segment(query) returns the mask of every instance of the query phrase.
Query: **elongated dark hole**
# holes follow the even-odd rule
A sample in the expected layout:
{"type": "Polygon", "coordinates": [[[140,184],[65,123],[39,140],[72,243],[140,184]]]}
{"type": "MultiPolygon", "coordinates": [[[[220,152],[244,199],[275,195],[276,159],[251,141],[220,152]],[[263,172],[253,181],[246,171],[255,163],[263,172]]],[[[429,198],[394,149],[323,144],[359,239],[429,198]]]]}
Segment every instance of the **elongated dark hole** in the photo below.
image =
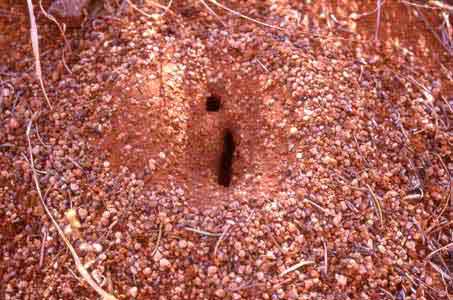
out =
{"type": "Polygon", "coordinates": [[[219,97],[215,95],[210,95],[212,96],[207,97],[206,102],[206,110],[209,112],[215,112],[219,111],[221,105],[221,101],[219,97]]]}
{"type": "Polygon", "coordinates": [[[227,129],[224,134],[224,138],[223,151],[221,155],[219,166],[218,177],[218,184],[226,187],[230,187],[232,176],[232,169],[233,159],[235,148],[235,144],[233,135],[231,131],[227,129]]]}

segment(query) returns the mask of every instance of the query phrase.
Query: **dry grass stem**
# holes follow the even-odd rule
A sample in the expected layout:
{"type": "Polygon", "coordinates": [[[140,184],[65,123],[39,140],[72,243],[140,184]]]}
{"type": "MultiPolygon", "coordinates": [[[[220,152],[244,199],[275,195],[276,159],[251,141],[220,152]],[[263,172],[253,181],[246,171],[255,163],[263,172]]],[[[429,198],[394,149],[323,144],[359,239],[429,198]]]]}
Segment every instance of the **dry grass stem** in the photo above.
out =
{"type": "Polygon", "coordinates": [[[227,27],[225,23],[221,20],[220,16],[218,16],[218,14],[203,0],[199,0],[206,8],[210,13],[216,17],[221,24],[225,27],[227,27]]]}
{"type": "Polygon", "coordinates": [[[228,232],[232,226],[233,225],[228,224],[227,226],[221,235],[216,243],[214,250],[214,254],[213,252],[214,257],[216,256],[219,246],[222,241],[225,237],[228,232]]]}
{"type": "Polygon", "coordinates": [[[268,73],[269,73],[269,71],[265,65],[257,58],[256,60],[264,70],[268,73]]]}
{"type": "MultiPolygon", "coordinates": [[[[147,0],[146,2],[151,4],[151,5],[164,10],[164,11],[165,12],[160,15],[163,16],[168,12],[174,14],[172,10],[170,10],[170,7],[172,3],[172,1],[170,1],[168,6],[164,6],[158,3],[151,1],[147,0]]],[[[141,14],[146,17],[154,19],[155,17],[156,16],[147,13],[141,9],[136,6],[131,0],[126,0],[127,2],[132,8],[133,9],[141,14]]]]}
{"type": "Polygon", "coordinates": [[[328,260],[327,245],[324,239],[322,239],[323,246],[324,252],[324,265],[323,267],[325,275],[329,274],[328,273],[328,260]]]}
{"type": "Polygon", "coordinates": [[[292,266],[280,273],[280,275],[281,277],[300,268],[301,267],[308,265],[311,265],[315,263],[314,261],[307,261],[303,260],[298,263],[292,266]]]}
{"type": "Polygon", "coordinates": [[[39,45],[38,34],[35,16],[33,11],[33,7],[32,0],[27,0],[28,9],[29,13],[30,21],[30,32],[31,38],[34,57],[35,63],[35,67],[36,75],[38,80],[45,99],[50,109],[52,109],[52,106],[48,97],[47,94],[42,77],[41,63],[40,60],[39,45]]]}
{"type": "Polygon", "coordinates": [[[33,152],[32,151],[32,146],[30,138],[30,132],[32,123],[33,122],[29,121],[26,132],[26,135],[28,143],[28,147],[30,158],[30,166],[35,187],[38,194],[39,199],[45,211],[67,248],[70,252],[76,266],[76,267],[80,274],[85,280],[98,294],[104,300],[116,300],[116,297],[108,293],[97,284],[82,264],[80,259],[72,245],[55,219],[46,204],[40,188],[38,177],[34,164],[33,152]]]}
{"type": "Polygon", "coordinates": [[[45,225],[43,228],[43,236],[41,246],[40,255],[39,263],[38,265],[40,269],[43,265],[45,253],[45,249],[48,233],[47,228],[45,225]]]}
{"type": "Polygon", "coordinates": [[[453,242],[451,243],[450,243],[433,251],[429,254],[428,255],[426,258],[428,260],[434,255],[444,250],[450,250],[450,248],[453,249],[453,242]]]}
{"type": "Polygon", "coordinates": [[[379,199],[375,194],[371,187],[368,184],[366,185],[370,193],[374,203],[374,206],[377,212],[377,214],[379,218],[381,225],[383,224],[383,218],[382,207],[381,203],[379,199]]]}
{"type": "MultiPolygon", "coordinates": [[[[208,0],[208,1],[217,6],[233,14],[234,15],[241,17],[245,19],[264,26],[280,30],[283,30],[283,28],[266,23],[247,16],[242,14],[241,13],[229,8],[230,7],[225,6],[217,1],[215,0],[208,0]]],[[[201,0],[200,0],[200,1],[204,2],[201,0]]]]}
{"type": "MultiPolygon", "coordinates": [[[[376,8],[373,10],[368,12],[360,13],[355,13],[355,12],[350,15],[351,19],[356,20],[357,20],[363,17],[371,15],[375,13],[376,13],[379,8],[377,5],[376,8]]],[[[387,0],[382,0],[381,3],[381,8],[386,1],[387,0]]]]}
{"type": "Polygon", "coordinates": [[[376,0],[377,6],[376,10],[377,10],[376,24],[375,37],[375,41],[378,41],[379,37],[378,38],[379,33],[380,23],[381,18],[381,14],[382,0],[376,0]]]}
{"type": "Polygon", "coordinates": [[[314,206],[320,210],[325,214],[328,214],[328,210],[325,208],[321,206],[313,201],[309,199],[305,198],[304,200],[303,198],[303,202],[308,203],[314,206]]]}
{"type": "Polygon", "coordinates": [[[436,31],[423,13],[418,7],[414,7],[414,8],[417,12],[417,16],[421,18],[425,25],[431,32],[439,43],[440,43],[447,53],[451,56],[453,56],[453,49],[443,41],[439,35],[436,31]]]}
{"type": "Polygon", "coordinates": [[[217,237],[222,235],[222,233],[215,233],[209,232],[202,230],[190,227],[184,227],[185,230],[197,233],[201,235],[216,237],[217,237]]]}
{"type": "Polygon", "coordinates": [[[39,5],[41,10],[45,17],[55,23],[59,30],[63,38],[65,45],[63,48],[62,55],[62,61],[65,68],[71,75],[72,73],[66,62],[66,60],[65,56],[66,50],[71,51],[71,48],[69,43],[65,35],[65,25],[62,26],[53,16],[46,11],[44,9],[42,5],[42,0],[39,0],[39,5]]]}
{"type": "Polygon", "coordinates": [[[453,181],[450,173],[448,168],[445,164],[442,158],[439,154],[436,153],[436,156],[441,163],[442,166],[448,177],[449,185],[448,184],[448,189],[446,193],[445,199],[445,203],[441,210],[437,216],[436,219],[439,220],[446,210],[448,208],[450,201],[452,193],[453,185],[453,181]]]}
{"type": "Polygon", "coordinates": [[[151,252],[151,257],[153,257],[157,252],[160,244],[161,236],[162,238],[163,227],[163,223],[161,222],[159,226],[159,231],[158,236],[155,247],[152,253],[151,252]]]}

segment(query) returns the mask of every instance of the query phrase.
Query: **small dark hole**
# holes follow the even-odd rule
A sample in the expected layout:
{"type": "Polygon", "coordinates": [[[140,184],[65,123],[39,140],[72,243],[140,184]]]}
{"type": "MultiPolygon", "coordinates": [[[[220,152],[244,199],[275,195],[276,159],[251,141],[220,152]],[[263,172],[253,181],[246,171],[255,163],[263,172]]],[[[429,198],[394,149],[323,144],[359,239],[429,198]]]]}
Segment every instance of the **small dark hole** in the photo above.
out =
{"type": "Polygon", "coordinates": [[[218,177],[218,184],[226,187],[230,187],[232,176],[232,169],[233,159],[235,148],[235,144],[233,135],[230,130],[226,130],[224,136],[223,152],[220,159],[218,177]]]}
{"type": "Polygon", "coordinates": [[[210,112],[215,112],[219,111],[221,105],[221,101],[219,97],[215,95],[211,95],[213,96],[209,96],[206,101],[206,110],[210,112]]]}

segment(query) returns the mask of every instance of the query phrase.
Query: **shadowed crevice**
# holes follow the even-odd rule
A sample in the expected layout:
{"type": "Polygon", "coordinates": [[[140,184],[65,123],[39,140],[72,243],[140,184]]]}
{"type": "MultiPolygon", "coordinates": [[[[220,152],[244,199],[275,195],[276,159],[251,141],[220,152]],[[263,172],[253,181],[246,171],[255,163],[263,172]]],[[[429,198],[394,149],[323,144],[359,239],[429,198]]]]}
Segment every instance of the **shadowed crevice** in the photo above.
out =
{"type": "Polygon", "coordinates": [[[219,166],[218,177],[218,184],[226,187],[230,187],[232,176],[232,167],[235,148],[235,144],[233,134],[228,128],[224,133],[223,140],[223,151],[221,155],[219,166]]]}

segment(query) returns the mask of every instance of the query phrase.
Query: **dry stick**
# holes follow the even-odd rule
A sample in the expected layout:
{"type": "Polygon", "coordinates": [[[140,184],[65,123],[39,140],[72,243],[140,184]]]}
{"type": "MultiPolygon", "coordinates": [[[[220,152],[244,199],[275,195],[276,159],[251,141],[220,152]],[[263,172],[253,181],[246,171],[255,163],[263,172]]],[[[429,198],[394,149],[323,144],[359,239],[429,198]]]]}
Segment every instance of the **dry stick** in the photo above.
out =
{"type": "Polygon", "coordinates": [[[163,17],[169,10],[172,4],[173,0],[170,0],[168,4],[165,9],[164,13],[162,13],[161,17],[163,17]]]}
{"type": "Polygon", "coordinates": [[[448,10],[453,12],[453,6],[443,2],[435,0],[430,1],[431,4],[435,6],[439,7],[439,9],[443,9],[448,10]]]}
{"type": "Polygon", "coordinates": [[[40,61],[39,46],[38,35],[35,17],[34,15],[33,8],[32,0],[27,0],[28,9],[29,13],[30,21],[30,32],[35,63],[36,75],[39,81],[41,89],[44,95],[46,101],[50,109],[52,109],[52,106],[47,95],[44,85],[42,77],[41,63],[40,61]]]}
{"type": "Polygon", "coordinates": [[[42,0],[39,0],[39,5],[42,12],[47,18],[56,24],[63,38],[65,45],[65,47],[63,47],[62,56],[63,65],[70,74],[72,74],[72,72],[68,66],[66,62],[65,55],[65,49],[69,49],[67,50],[71,51],[70,45],[65,35],[65,28],[61,26],[59,22],[50,14],[45,11],[42,5],[42,0]]]}
{"type": "Polygon", "coordinates": [[[399,2],[404,4],[412,6],[425,8],[428,9],[438,10],[443,9],[440,7],[432,6],[421,4],[415,3],[408,1],[403,0],[399,0],[399,2]]]}
{"type": "Polygon", "coordinates": [[[326,276],[328,273],[328,262],[327,247],[326,243],[324,239],[322,239],[323,246],[324,250],[324,270],[326,276]]]}
{"type": "Polygon", "coordinates": [[[220,16],[218,16],[218,14],[213,10],[211,8],[205,1],[201,0],[200,1],[207,9],[211,14],[213,14],[224,27],[227,27],[225,23],[221,20],[220,16]]]}
{"type": "Polygon", "coordinates": [[[214,257],[215,257],[218,250],[219,246],[221,242],[224,238],[231,227],[232,227],[229,223],[226,228],[221,235],[216,243],[214,250],[214,254],[213,252],[214,257]]]}
{"type": "Polygon", "coordinates": [[[163,223],[161,222],[159,226],[159,228],[158,239],[157,239],[155,247],[152,253],[151,252],[151,257],[152,257],[157,253],[159,246],[162,235],[163,227],[163,223]]]}
{"type": "Polygon", "coordinates": [[[378,211],[378,215],[380,220],[381,226],[383,223],[383,217],[381,204],[379,200],[375,194],[374,193],[370,186],[368,184],[366,185],[371,195],[374,202],[374,205],[377,211],[378,211]]]}
{"type": "Polygon", "coordinates": [[[453,49],[447,46],[442,40],[424,15],[419,8],[415,7],[415,9],[427,28],[429,29],[436,39],[440,43],[447,53],[451,56],[453,56],[453,49]]]}
{"type": "Polygon", "coordinates": [[[221,236],[221,233],[215,233],[209,232],[202,230],[190,227],[184,227],[185,230],[191,231],[202,235],[215,237],[220,236],[221,236]]]}
{"type": "Polygon", "coordinates": [[[441,251],[449,249],[451,247],[453,250],[453,242],[451,243],[450,243],[442,247],[441,247],[434,251],[429,254],[428,255],[426,258],[428,260],[434,255],[441,251]]]}
{"type": "MultiPolygon", "coordinates": [[[[377,6],[374,10],[368,12],[360,13],[360,14],[353,12],[355,13],[351,14],[351,19],[355,20],[359,20],[358,19],[366,16],[371,15],[377,12],[378,8],[377,6]]],[[[385,2],[386,0],[382,0],[381,3],[381,7],[385,2]]]]}
{"type": "Polygon", "coordinates": [[[269,73],[269,71],[265,65],[257,58],[256,59],[256,60],[264,70],[268,73],[269,73]]]}
{"type": "Polygon", "coordinates": [[[117,300],[116,297],[108,293],[97,284],[93,279],[89,273],[82,264],[80,259],[75,250],[63,231],[60,226],[54,218],[47,205],[46,204],[39,185],[38,176],[36,170],[34,166],[34,160],[32,150],[32,146],[30,138],[30,133],[32,122],[30,119],[26,132],[28,144],[30,159],[30,165],[35,186],[37,192],[41,203],[46,213],[50,219],[67,248],[70,252],[76,266],[76,267],[80,274],[91,287],[105,300],[117,300]]]}
{"type": "Polygon", "coordinates": [[[208,1],[217,6],[233,14],[234,15],[241,17],[245,19],[264,26],[276,29],[283,30],[283,28],[269,24],[265,23],[242,14],[241,13],[227,7],[215,0],[208,0],[208,1]]]}
{"type": "Polygon", "coordinates": [[[302,201],[302,202],[307,203],[308,203],[314,206],[320,210],[325,214],[327,214],[330,212],[325,208],[323,207],[311,200],[306,198],[305,197],[302,201]]]}
{"type": "Polygon", "coordinates": [[[47,227],[44,227],[44,231],[42,241],[40,255],[39,264],[39,268],[41,268],[43,264],[44,260],[45,251],[45,247],[48,234],[47,227]]]}
{"type": "Polygon", "coordinates": [[[294,265],[280,273],[280,276],[283,276],[298,269],[299,268],[306,265],[310,265],[316,263],[313,261],[307,261],[303,260],[298,263],[294,265]]]}
{"type": "Polygon", "coordinates": [[[439,231],[443,229],[441,228],[447,227],[453,224],[453,221],[451,221],[437,225],[434,225],[431,227],[427,229],[427,235],[431,235],[431,234],[439,231]]]}
{"type": "Polygon", "coordinates": [[[438,221],[447,208],[449,204],[451,197],[452,191],[452,187],[453,183],[452,182],[452,178],[448,168],[447,167],[444,162],[440,155],[436,153],[437,154],[435,154],[441,163],[448,177],[449,184],[447,194],[445,198],[446,198],[445,205],[440,212],[436,218],[438,221]]]}
{"type": "Polygon", "coordinates": [[[376,0],[377,2],[377,9],[376,26],[375,37],[375,41],[378,41],[379,37],[378,39],[379,26],[380,28],[381,11],[382,1],[380,0],[376,0]]]}
{"type": "MultiPolygon", "coordinates": [[[[154,6],[156,7],[164,10],[164,12],[161,16],[165,15],[168,12],[174,14],[170,8],[170,4],[171,6],[172,2],[171,0],[168,6],[164,6],[158,3],[152,2],[153,1],[148,1],[148,3],[150,3],[154,6]]],[[[143,15],[149,18],[154,18],[154,16],[147,13],[141,9],[131,2],[131,0],[126,0],[131,7],[138,12],[143,15]]]]}

